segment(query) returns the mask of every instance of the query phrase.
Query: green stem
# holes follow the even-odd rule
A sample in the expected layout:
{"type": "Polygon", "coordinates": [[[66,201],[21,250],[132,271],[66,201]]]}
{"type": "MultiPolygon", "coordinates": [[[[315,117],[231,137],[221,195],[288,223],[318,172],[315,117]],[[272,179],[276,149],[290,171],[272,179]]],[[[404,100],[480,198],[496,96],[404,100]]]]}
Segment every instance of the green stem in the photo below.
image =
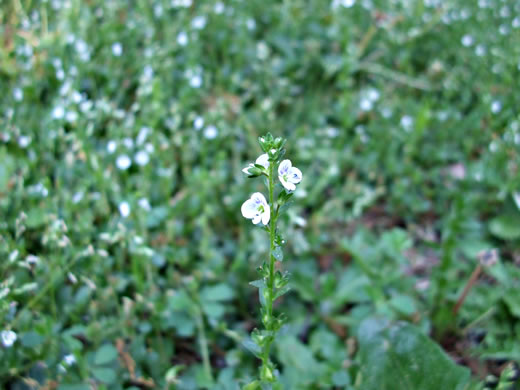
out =
{"type": "MultiPolygon", "coordinates": [[[[269,168],[269,191],[270,221],[269,230],[270,236],[269,259],[269,271],[267,283],[268,295],[266,298],[266,311],[267,317],[266,328],[269,332],[273,330],[273,309],[274,287],[275,260],[274,256],[276,232],[276,211],[274,205],[274,163],[271,161],[269,168]]],[[[274,380],[272,373],[271,365],[269,357],[271,346],[274,336],[274,335],[266,340],[262,356],[262,369],[261,367],[262,376],[268,376],[261,379],[266,379],[270,381],[274,380]]]]}

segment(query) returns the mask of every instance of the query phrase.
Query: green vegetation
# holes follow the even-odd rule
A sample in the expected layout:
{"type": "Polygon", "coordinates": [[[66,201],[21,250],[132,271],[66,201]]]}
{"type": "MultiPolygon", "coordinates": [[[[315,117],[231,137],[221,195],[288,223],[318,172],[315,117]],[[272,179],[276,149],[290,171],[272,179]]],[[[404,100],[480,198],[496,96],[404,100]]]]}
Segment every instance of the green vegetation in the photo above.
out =
{"type": "Polygon", "coordinates": [[[290,291],[275,302],[274,311],[288,316],[270,351],[282,389],[412,390],[507,388],[519,380],[514,362],[520,362],[520,144],[520,3],[513,0],[311,0],[150,1],[10,0],[0,4],[0,225],[0,389],[237,389],[257,379],[258,359],[248,350],[251,330],[263,327],[258,310],[258,289],[247,283],[258,278],[257,268],[270,258],[266,233],[241,216],[241,204],[254,192],[265,190],[260,180],[248,180],[241,170],[260,155],[257,137],[269,131],[287,139],[287,156],[304,173],[290,209],[276,221],[286,240],[281,270],[291,273],[290,291]]]}

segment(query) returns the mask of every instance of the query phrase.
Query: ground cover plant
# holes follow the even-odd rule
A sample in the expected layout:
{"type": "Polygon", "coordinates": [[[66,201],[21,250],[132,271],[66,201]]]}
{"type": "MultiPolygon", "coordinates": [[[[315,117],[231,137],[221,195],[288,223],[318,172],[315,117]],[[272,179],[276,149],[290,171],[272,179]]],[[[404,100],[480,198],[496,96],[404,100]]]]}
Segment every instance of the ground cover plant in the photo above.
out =
{"type": "Polygon", "coordinates": [[[216,1],[164,0],[143,1],[13,0],[0,3],[0,307],[0,389],[238,389],[258,380],[258,359],[251,353],[253,328],[262,329],[258,288],[248,283],[258,279],[257,268],[269,258],[270,244],[264,231],[242,217],[241,206],[253,193],[265,191],[261,179],[249,179],[240,171],[259,156],[258,138],[268,132],[286,139],[287,157],[304,173],[289,207],[276,222],[286,241],[281,269],[291,274],[288,292],[275,302],[273,311],[287,315],[269,351],[278,385],[285,389],[454,389],[515,388],[520,358],[520,128],[518,82],[520,74],[520,3],[512,0],[383,0],[281,1],[268,0],[216,1]]]}

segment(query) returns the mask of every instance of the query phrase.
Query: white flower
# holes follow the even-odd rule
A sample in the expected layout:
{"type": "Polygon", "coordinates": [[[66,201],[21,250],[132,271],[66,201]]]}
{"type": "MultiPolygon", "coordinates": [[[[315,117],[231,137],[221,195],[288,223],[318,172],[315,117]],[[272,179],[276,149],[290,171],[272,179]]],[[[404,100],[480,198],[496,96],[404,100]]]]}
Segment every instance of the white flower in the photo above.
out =
{"type": "Polygon", "coordinates": [[[204,16],[196,16],[192,21],[192,23],[191,24],[194,29],[199,29],[199,30],[204,28],[206,24],[206,17],[204,16]]]}
{"type": "Polygon", "coordinates": [[[117,157],[116,163],[117,167],[122,170],[125,170],[129,168],[131,164],[131,159],[126,155],[121,155],[117,157]]]}
{"type": "Polygon", "coordinates": [[[0,335],[1,341],[3,346],[7,348],[11,347],[14,344],[17,339],[17,334],[13,331],[9,330],[5,330],[0,333],[0,335]]]}
{"type": "Polygon", "coordinates": [[[148,153],[145,151],[141,150],[136,153],[135,158],[136,163],[141,166],[144,166],[148,163],[150,159],[148,153]]]}
{"type": "MultiPolygon", "coordinates": [[[[263,154],[256,159],[255,164],[263,166],[266,169],[268,169],[269,165],[269,158],[267,153],[263,154]]],[[[250,168],[254,167],[254,164],[250,163],[249,166],[248,166],[241,171],[245,173],[246,174],[250,174],[249,171],[250,168]]]]}
{"type": "Polygon", "coordinates": [[[117,42],[112,45],[112,52],[114,56],[118,57],[122,55],[123,49],[122,45],[118,42],[117,42]]]}
{"type": "Polygon", "coordinates": [[[197,88],[201,87],[202,83],[202,79],[200,75],[195,75],[191,77],[189,83],[192,88],[197,88]]]}
{"type": "Polygon", "coordinates": [[[138,205],[142,208],[147,211],[149,211],[151,210],[151,206],[148,199],[146,198],[142,198],[138,200],[138,205]]]}
{"type": "Polygon", "coordinates": [[[188,43],[188,36],[186,32],[182,31],[177,35],[177,43],[181,46],[186,46],[188,43]]]}
{"type": "Polygon", "coordinates": [[[213,125],[208,125],[204,130],[204,136],[208,139],[213,139],[217,137],[218,135],[218,129],[213,125]]]}
{"type": "Polygon", "coordinates": [[[120,203],[118,208],[120,213],[123,218],[127,218],[130,214],[131,209],[130,208],[130,204],[129,206],[128,202],[124,202],[120,203]]]}
{"type": "Polygon", "coordinates": [[[253,224],[257,224],[261,222],[265,225],[269,224],[270,216],[270,207],[265,198],[263,194],[258,192],[251,195],[251,198],[245,201],[241,207],[241,211],[243,216],[248,219],[252,219],[253,224]]]}
{"type": "Polygon", "coordinates": [[[296,187],[295,184],[301,183],[302,177],[302,172],[297,168],[292,166],[291,160],[283,160],[278,167],[278,171],[279,179],[285,188],[290,191],[294,191],[296,187]]]}
{"type": "Polygon", "coordinates": [[[112,154],[113,153],[116,151],[117,145],[116,141],[112,140],[110,141],[109,141],[107,145],[107,149],[108,153],[112,154]]]}
{"type": "Polygon", "coordinates": [[[70,366],[76,363],[76,359],[74,355],[73,354],[69,354],[64,356],[63,360],[66,365],[70,366]]]}
{"type": "Polygon", "coordinates": [[[204,125],[204,119],[202,117],[198,116],[199,117],[196,117],[193,123],[195,130],[200,130],[204,125]]]}

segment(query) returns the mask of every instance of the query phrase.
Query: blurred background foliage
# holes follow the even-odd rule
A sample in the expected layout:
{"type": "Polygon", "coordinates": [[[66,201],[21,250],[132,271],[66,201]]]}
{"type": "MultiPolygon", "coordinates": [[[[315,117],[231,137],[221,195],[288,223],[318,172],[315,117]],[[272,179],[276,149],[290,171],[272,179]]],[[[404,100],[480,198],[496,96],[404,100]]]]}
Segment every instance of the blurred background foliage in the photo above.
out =
{"type": "Polygon", "coordinates": [[[303,172],[304,179],[282,224],[287,242],[283,267],[292,273],[292,290],[275,310],[287,312],[289,322],[277,340],[274,359],[286,389],[442,389],[482,388],[476,383],[489,374],[499,375],[507,361],[520,361],[520,204],[519,145],[520,3],[513,0],[359,0],[307,1],[241,0],[219,1],[165,0],[144,1],[8,0],[0,4],[0,211],[0,330],[13,330],[18,336],[13,345],[0,347],[0,386],[7,389],[235,389],[256,376],[257,362],[245,347],[248,332],[259,323],[256,289],[249,285],[268,250],[265,234],[240,216],[240,205],[260,183],[246,179],[240,170],[260,154],[256,138],[267,131],[288,138],[287,155],[303,172]],[[498,248],[498,262],[485,268],[455,316],[451,312],[478,261],[479,252],[498,248]]]}

